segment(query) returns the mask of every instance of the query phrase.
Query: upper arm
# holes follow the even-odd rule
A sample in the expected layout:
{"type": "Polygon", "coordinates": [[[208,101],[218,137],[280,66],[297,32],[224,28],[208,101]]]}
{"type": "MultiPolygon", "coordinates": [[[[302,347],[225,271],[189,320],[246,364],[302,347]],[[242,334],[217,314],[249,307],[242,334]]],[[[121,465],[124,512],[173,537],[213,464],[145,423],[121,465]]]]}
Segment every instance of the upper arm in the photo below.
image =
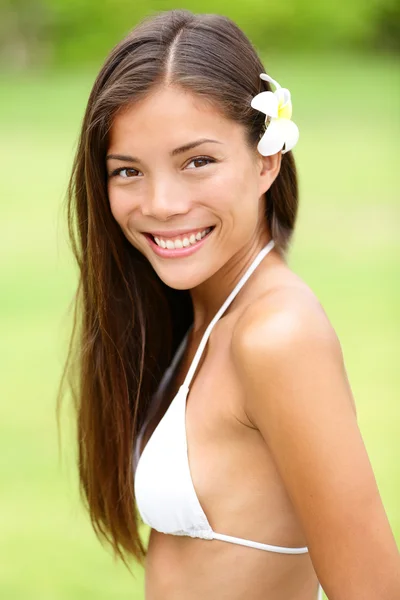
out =
{"type": "Polygon", "coordinates": [[[310,554],[319,579],[330,600],[349,600],[354,598],[392,600],[400,596],[400,562],[398,550],[381,500],[374,475],[358,425],[354,402],[345,370],[340,343],[321,306],[298,293],[292,300],[286,301],[284,296],[272,306],[270,300],[262,299],[248,309],[237,325],[232,342],[233,355],[244,389],[247,415],[259,430],[269,448],[305,533],[310,554]]]}

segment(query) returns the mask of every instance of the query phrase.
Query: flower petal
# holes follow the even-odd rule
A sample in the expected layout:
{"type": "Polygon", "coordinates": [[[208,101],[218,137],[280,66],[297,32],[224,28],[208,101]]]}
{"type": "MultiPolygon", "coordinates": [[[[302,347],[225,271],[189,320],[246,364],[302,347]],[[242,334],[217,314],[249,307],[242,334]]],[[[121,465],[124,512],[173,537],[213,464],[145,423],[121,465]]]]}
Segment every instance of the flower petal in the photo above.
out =
{"type": "Polygon", "coordinates": [[[272,155],[281,150],[284,144],[285,140],[284,133],[284,129],[282,126],[281,119],[272,119],[267,128],[265,132],[259,142],[257,148],[260,154],[264,156],[272,155]]]}
{"type": "Polygon", "coordinates": [[[296,144],[299,138],[299,130],[297,126],[294,122],[289,119],[280,118],[279,120],[281,123],[280,127],[285,141],[285,149],[281,151],[283,155],[285,153],[293,148],[296,144]]]}
{"type": "Polygon", "coordinates": [[[278,99],[274,93],[270,91],[264,91],[254,96],[251,102],[251,106],[255,109],[260,111],[271,117],[276,118],[278,117],[278,99]]]}
{"type": "Polygon", "coordinates": [[[283,118],[289,120],[291,119],[292,113],[292,107],[291,103],[289,103],[279,108],[278,112],[279,118],[283,118]]]}
{"type": "Polygon", "coordinates": [[[261,73],[260,76],[261,79],[265,81],[267,81],[271,83],[278,89],[281,87],[278,82],[273,79],[268,75],[265,73],[261,73]]]}
{"type": "Polygon", "coordinates": [[[278,96],[279,105],[278,108],[278,114],[279,118],[283,118],[290,119],[292,115],[292,110],[291,95],[289,90],[285,88],[281,88],[274,93],[278,96]]]}

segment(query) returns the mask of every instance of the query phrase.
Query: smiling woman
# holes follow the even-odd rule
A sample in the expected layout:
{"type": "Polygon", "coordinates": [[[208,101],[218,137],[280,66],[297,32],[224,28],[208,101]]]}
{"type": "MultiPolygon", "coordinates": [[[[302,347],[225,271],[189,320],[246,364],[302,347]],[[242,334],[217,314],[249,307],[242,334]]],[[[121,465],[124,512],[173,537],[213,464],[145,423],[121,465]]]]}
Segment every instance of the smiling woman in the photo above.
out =
{"type": "MultiPolygon", "coordinates": [[[[175,289],[193,289],[217,271],[235,251],[249,240],[260,209],[258,198],[262,190],[254,195],[257,160],[254,151],[250,151],[246,143],[245,132],[241,124],[221,117],[221,111],[172,84],[156,89],[147,97],[128,106],[115,117],[109,135],[107,155],[108,176],[108,196],[112,213],[128,240],[141,252],[147,256],[154,269],[167,285],[175,289]],[[198,263],[195,270],[192,262],[170,261],[160,263],[157,258],[183,258],[205,250],[206,241],[209,258],[198,263]],[[163,119],[166,106],[170,107],[167,119],[163,119]],[[213,137],[200,134],[211,132],[213,137]],[[185,231],[193,236],[183,237],[185,231]],[[178,141],[189,139],[184,145],[178,141]],[[152,234],[153,238],[146,236],[143,232],[152,234]],[[215,254],[215,243],[219,252],[215,254]]],[[[278,163],[276,158],[265,160],[259,185],[270,184],[277,173],[278,163]]]]}
{"type": "Polygon", "coordinates": [[[225,16],[174,10],[158,13],[142,21],[111,51],[95,82],[89,98],[69,186],[68,216],[73,249],[80,269],[73,336],[63,378],[70,373],[77,411],[80,486],[97,536],[108,541],[127,566],[131,557],[146,567],[146,599],[314,600],[322,598],[321,582],[331,600],[395,600],[400,590],[399,556],[357,425],[355,405],[348,383],[338,338],[314,292],[287,265],[286,258],[295,226],[298,207],[298,184],[292,149],[300,135],[292,120],[291,94],[268,75],[250,41],[235,23],[225,16]],[[147,549],[138,531],[142,522],[151,528],[147,549]]]}

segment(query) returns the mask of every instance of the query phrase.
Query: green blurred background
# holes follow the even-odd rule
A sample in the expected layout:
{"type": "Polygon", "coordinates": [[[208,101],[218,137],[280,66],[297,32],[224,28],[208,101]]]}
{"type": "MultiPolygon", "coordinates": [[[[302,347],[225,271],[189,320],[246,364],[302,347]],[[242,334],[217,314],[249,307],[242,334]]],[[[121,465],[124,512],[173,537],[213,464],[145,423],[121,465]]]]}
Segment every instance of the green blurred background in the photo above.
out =
{"type": "Polygon", "coordinates": [[[68,246],[64,210],[65,192],[82,116],[93,81],[108,51],[148,12],[186,7],[196,12],[216,12],[233,18],[258,48],[267,72],[292,92],[293,119],[301,131],[294,153],[298,165],[301,196],[300,213],[289,264],[315,290],[339,336],[357,407],[359,424],[395,538],[400,546],[399,339],[400,328],[399,237],[399,94],[400,4],[392,0],[350,0],[343,4],[288,0],[282,3],[253,0],[239,3],[223,0],[181,3],[117,0],[4,0],[0,6],[0,154],[2,173],[0,180],[1,233],[0,357],[2,366],[0,416],[0,597],[5,600],[67,600],[143,599],[143,569],[134,566],[135,580],[96,539],[78,498],[72,413],[67,404],[62,414],[63,454],[59,459],[55,415],[55,399],[71,326],[69,307],[78,277],[68,246]]]}

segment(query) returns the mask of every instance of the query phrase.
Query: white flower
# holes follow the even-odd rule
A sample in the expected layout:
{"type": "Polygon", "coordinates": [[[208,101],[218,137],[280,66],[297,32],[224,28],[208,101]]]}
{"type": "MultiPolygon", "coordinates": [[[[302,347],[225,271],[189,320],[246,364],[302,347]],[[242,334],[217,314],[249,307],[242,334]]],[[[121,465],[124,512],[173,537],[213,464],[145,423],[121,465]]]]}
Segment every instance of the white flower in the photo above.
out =
{"type": "Polygon", "coordinates": [[[267,127],[265,132],[259,142],[257,148],[260,154],[267,156],[274,154],[281,150],[283,154],[292,149],[299,139],[299,130],[296,124],[291,120],[292,112],[291,95],[289,90],[280,86],[276,81],[266,74],[262,73],[259,78],[274,84],[276,88],[275,92],[268,91],[264,91],[252,98],[251,105],[253,108],[267,115],[265,121],[267,127]]]}

